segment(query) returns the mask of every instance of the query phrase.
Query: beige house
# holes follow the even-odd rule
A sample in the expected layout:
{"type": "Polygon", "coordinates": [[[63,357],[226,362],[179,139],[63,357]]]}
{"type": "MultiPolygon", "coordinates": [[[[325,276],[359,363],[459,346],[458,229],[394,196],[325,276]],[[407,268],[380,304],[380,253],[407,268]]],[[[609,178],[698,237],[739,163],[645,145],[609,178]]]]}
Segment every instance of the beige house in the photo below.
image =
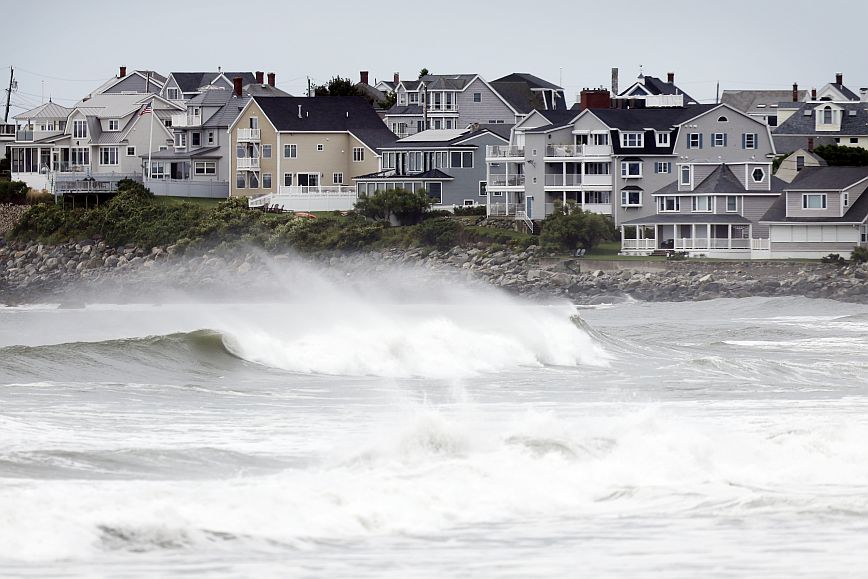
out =
{"type": "Polygon", "coordinates": [[[268,201],[290,208],[312,210],[311,206],[295,204],[294,199],[303,199],[307,196],[355,196],[352,178],[382,170],[380,148],[395,141],[395,137],[366,100],[360,97],[253,97],[229,128],[232,150],[230,195],[257,198],[273,197],[268,201]]]}

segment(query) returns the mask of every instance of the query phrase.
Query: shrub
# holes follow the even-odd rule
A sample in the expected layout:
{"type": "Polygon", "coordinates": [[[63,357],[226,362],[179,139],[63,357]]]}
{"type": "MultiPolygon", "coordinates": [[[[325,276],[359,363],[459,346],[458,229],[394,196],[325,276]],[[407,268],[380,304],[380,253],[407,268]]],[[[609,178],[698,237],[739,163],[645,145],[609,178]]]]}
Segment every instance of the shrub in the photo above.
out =
{"type": "Polygon", "coordinates": [[[433,246],[439,249],[447,249],[460,244],[463,227],[461,223],[450,218],[427,219],[417,226],[416,233],[420,242],[425,245],[433,246]]]}
{"type": "Polygon", "coordinates": [[[543,247],[550,251],[567,251],[571,252],[580,247],[590,250],[602,241],[614,239],[615,232],[613,223],[610,218],[596,213],[586,212],[579,209],[572,209],[567,212],[557,211],[543,221],[540,241],[543,247]]]}
{"type": "Polygon", "coordinates": [[[26,197],[28,190],[26,183],[19,181],[0,181],[0,203],[5,203],[24,204],[26,201],[26,197]]]}
{"type": "Polygon", "coordinates": [[[853,248],[851,255],[851,260],[855,263],[868,263],[868,247],[864,246],[857,246],[853,248]]]}
{"type": "Polygon", "coordinates": [[[359,213],[372,219],[387,220],[393,216],[402,224],[410,224],[417,223],[421,220],[423,215],[432,206],[432,200],[424,189],[411,192],[401,188],[378,191],[372,195],[361,196],[355,204],[355,210],[359,213]]]}
{"type": "Polygon", "coordinates": [[[454,211],[454,215],[459,216],[485,216],[487,211],[486,210],[486,206],[482,205],[476,205],[474,206],[462,206],[456,207],[454,211]]]}
{"type": "Polygon", "coordinates": [[[838,265],[846,265],[846,260],[837,253],[831,253],[826,256],[821,258],[821,263],[833,264],[838,265]]]}

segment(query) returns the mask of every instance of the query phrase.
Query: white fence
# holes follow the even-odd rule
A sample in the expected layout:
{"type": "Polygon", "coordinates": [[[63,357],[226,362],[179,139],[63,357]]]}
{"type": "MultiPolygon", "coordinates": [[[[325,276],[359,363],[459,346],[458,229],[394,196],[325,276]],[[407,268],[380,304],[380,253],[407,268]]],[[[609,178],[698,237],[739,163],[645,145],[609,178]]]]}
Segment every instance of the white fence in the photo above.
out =
{"type": "Polygon", "coordinates": [[[249,207],[272,207],[276,206],[284,210],[301,211],[343,211],[352,210],[357,199],[356,189],[344,187],[339,190],[327,190],[330,188],[300,187],[281,187],[279,193],[266,195],[249,200],[249,207]]]}
{"type": "Polygon", "coordinates": [[[656,250],[656,239],[622,239],[622,249],[627,250],[656,250]]]}
{"type": "Polygon", "coordinates": [[[149,180],[145,179],[145,186],[158,196],[188,197],[195,198],[228,198],[229,194],[229,181],[200,181],[188,180],[154,179],[149,180]]]}

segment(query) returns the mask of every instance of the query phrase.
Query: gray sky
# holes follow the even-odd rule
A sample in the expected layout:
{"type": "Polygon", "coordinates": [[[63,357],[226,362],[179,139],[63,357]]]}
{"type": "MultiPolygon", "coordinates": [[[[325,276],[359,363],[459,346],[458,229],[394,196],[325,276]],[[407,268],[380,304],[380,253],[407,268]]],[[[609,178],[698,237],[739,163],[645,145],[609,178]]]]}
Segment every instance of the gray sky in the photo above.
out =
{"type": "Polygon", "coordinates": [[[404,78],[416,78],[422,66],[435,73],[481,73],[488,81],[510,72],[529,72],[565,87],[570,103],[582,87],[610,86],[611,67],[619,67],[622,90],[635,79],[642,64],[647,75],[662,77],[672,70],[680,87],[701,101],[713,102],[717,81],[722,89],[790,88],[794,81],[802,88],[821,87],[841,71],[850,89],[868,86],[864,33],[868,7],[864,0],[731,0],[716,2],[697,0],[619,0],[610,2],[498,0],[435,0],[428,2],[367,2],[347,0],[291,1],[247,0],[229,3],[186,0],[136,2],[95,0],[27,2],[0,0],[5,35],[0,40],[0,85],[7,86],[10,65],[15,67],[19,90],[13,96],[12,116],[51,97],[67,106],[115,74],[121,65],[160,72],[222,70],[275,71],[279,87],[295,95],[303,94],[308,74],[318,84],[338,74],[358,81],[359,70],[369,70],[371,79],[390,78],[396,70],[404,78]]]}

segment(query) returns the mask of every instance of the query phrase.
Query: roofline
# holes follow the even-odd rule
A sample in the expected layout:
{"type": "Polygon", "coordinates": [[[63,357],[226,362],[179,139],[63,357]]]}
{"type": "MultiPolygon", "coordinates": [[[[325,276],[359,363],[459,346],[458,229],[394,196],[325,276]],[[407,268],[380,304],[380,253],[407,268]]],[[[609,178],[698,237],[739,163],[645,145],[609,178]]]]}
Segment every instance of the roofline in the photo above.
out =
{"type": "MultiPolygon", "coordinates": [[[[510,140],[495,132],[490,129],[486,128],[481,128],[478,130],[483,131],[496,137],[502,140],[506,143],[510,143],[510,140]]],[[[479,134],[475,134],[477,135],[467,136],[458,141],[453,144],[458,145],[467,140],[474,139],[483,135],[479,134]]]]}
{"type": "Polygon", "coordinates": [[[771,155],[777,156],[776,149],[770,126],[746,113],[739,110],[726,103],[717,103],[714,107],[709,109],[706,111],[688,119],[677,125],[679,129],[685,124],[690,122],[704,115],[717,110],[723,107],[750,120],[751,121],[763,126],[769,138],[770,145],[772,150],[771,155]]]}

